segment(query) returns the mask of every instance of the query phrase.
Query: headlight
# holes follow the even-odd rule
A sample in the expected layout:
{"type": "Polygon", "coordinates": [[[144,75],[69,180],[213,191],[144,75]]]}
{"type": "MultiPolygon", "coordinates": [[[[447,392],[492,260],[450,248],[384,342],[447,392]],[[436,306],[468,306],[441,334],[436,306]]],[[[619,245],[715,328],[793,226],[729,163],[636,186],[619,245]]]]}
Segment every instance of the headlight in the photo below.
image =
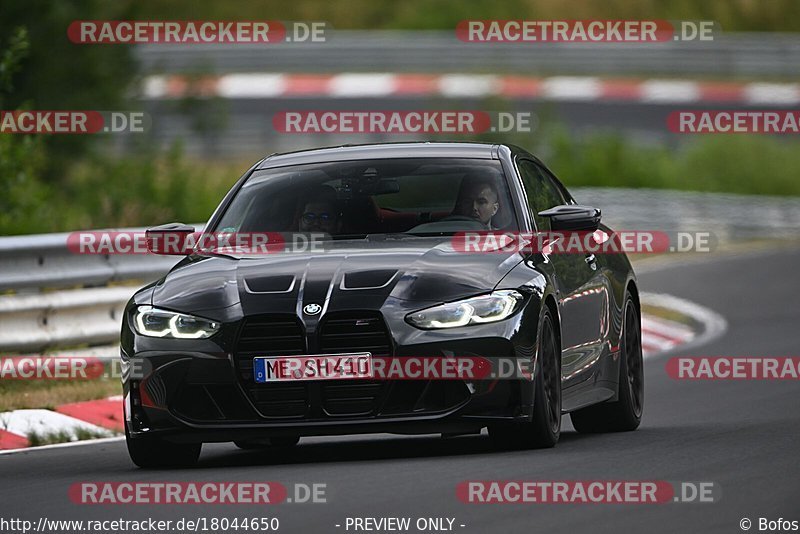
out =
{"type": "Polygon", "coordinates": [[[148,306],[141,306],[134,314],[134,325],[137,332],[143,336],[163,338],[192,339],[201,339],[210,337],[220,329],[220,323],[199,317],[155,308],[148,306]]]}
{"type": "Polygon", "coordinates": [[[406,315],[406,321],[419,328],[426,329],[438,329],[451,328],[469,325],[496,322],[507,318],[518,310],[523,300],[523,296],[515,290],[500,290],[489,294],[436,306],[406,315]]]}

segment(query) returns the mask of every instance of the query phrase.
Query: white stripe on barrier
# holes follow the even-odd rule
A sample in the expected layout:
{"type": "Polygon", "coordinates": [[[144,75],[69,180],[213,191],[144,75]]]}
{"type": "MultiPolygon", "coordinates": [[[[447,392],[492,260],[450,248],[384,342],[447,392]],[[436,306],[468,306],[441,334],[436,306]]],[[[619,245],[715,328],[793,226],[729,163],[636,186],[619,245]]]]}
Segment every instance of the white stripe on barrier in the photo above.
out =
{"type": "Polygon", "coordinates": [[[159,75],[153,75],[145,78],[143,84],[142,91],[144,98],[155,99],[159,99],[167,97],[167,80],[165,76],[159,75]]]}
{"type": "Polygon", "coordinates": [[[256,73],[249,73],[245,74],[231,74],[220,77],[217,87],[217,94],[222,97],[227,98],[266,98],[279,96],[285,92],[286,88],[286,82],[284,74],[256,73]]]}
{"type": "Polygon", "coordinates": [[[784,105],[791,105],[800,103],[800,85],[796,84],[754,83],[750,83],[745,87],[744,96],[746,102],[753,104],[784,105]]]}
{"type": "Polygon", "coordinates": [[[641,101],[646,102],[658,103],[667,102],[694,102],[700,100],[700,90],[699,86],[696,82],[675,80],[649,80],[642,83],[640,87],[641,101]]]}
{"type": "Polygon", "coordinates": [[[440,93],[444,96],[449,97],[480,97],[494,95],[499,93],[499,82],[497,76],[487,75],[468,75],[452,74],[439,77],[438,85],[440,93]]]}
{"type": "Polygon", "coordinates": [[[542,87],[542,93],[545,97],[557,100],[594,100],[602,97],[602,86],[599,80],[593,77],[552,77],[544,80],[542,87]]]}
{"type": "Polygon", "coordinates": [[[329,92],[331,96],[346,97],[378,97],[391,95],[394,91],[395,87],[395,74],[367,74],[347,73],[333,76],[329,83],[329,92]]]}

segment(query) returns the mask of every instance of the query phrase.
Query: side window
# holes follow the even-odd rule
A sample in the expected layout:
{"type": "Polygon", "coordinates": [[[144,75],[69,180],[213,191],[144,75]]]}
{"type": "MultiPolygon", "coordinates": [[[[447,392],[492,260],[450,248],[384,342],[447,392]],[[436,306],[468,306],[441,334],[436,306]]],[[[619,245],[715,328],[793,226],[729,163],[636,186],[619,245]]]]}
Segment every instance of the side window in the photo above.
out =
{"type": "Polygon", "coordinates": [[[548,176],[533,162],[529,160],[519,160],[518,166],[526,191],[529,205],[532,211],[533,218],[539,231],[550,231],[550,226],[549,219],[541,217],[537,214],[540,212],[556,206],[567,204],[558,187],[549,176],[548,176]]]}

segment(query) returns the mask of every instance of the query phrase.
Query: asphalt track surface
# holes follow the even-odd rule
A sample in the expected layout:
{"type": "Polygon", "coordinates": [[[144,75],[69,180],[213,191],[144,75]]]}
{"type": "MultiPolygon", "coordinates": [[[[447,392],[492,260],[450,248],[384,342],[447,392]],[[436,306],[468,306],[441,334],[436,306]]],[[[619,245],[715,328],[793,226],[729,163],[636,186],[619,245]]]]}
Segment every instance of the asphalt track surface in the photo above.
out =
{"type": "MultiPolygon", "coordinates": [[[[0,455],[0,517],[36,520],[42,515],[50,519],[166,519],[206,517],[280,517],[280,532],[345,532],[346,517],[412,517],[455,517],[455,531],[475,533],[494,532],[741,532],[739,522],[746,516],[758,532],[758,518],[800,520],[800,463],[797,459],[800,436],[800,383],[796,381],[678,382],[665,375],[666,354],[646,362],[646,403],[643,424],[637,432],[602,435],[578,435],[567,422],[558,447],[542,451],[495,451],[486,435],[456,438],[375,436],[304,439],[298,448],[284,455],[261,451],[240,451],[231,444],[207,445],[195,470],[146,471],[132,467],[122,441],[0,455]],[[471,480],[629,480],[714,481],[722,490],[717,503],[611,504],[461,504],[454,490],[460,481],[471,480]],[[66,490],[73,483],[85,481],[267,481],[284,483],[326,483],[327,504],[286,503],[274,506],[124,505],[85,506],[71,503],[66,490]]],[[[671,294],[697,302],[726,316],[729,327],[725,335],[685,354],[689,355],[798,356],[800,341],[797,271],[800,248],[784,248],[747,254],[731,254],[647,269],[639,276],[642,290],[671,294]]]]}

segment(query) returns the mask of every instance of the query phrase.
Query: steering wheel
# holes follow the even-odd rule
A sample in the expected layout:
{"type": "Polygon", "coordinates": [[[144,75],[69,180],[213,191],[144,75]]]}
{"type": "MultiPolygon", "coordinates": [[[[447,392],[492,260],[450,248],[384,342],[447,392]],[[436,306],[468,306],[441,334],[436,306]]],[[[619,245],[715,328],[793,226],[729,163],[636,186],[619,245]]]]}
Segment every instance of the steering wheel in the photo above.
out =
{"type": "Polygon", "coordinates": [[[460,215],[450,215],[435,222],[461,221],[462,222],[481,222],[476,219],[472,217],[460,215]]]}

